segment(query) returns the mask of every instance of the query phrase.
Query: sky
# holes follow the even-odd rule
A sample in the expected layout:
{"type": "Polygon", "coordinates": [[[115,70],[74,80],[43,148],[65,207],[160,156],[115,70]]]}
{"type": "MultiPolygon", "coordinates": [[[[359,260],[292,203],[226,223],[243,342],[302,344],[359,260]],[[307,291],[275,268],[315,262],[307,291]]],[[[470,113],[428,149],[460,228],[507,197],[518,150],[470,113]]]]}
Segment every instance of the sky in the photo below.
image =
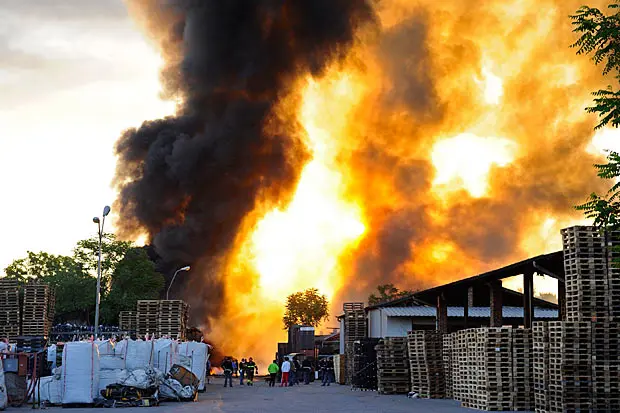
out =
{"type": "MultiPolygon", "coordinates": [[[[104,206],[114,202],[114,193],[111,186],[115,166],[114,144],[121,132],[128,127],[137,126],[144,120],[163,116],[173,112],[173,104],[159,100],[158,70],[161,64],[160,57],[130,19],[122,0],[0,0],[0,51],[0,274],[13,259],[24,256],[28,250],[69,254],[77,241],[96,234],[96,226],[92,221],[93,216],[101,214],[104,206]]],[[[112,213],[108,222],[113,225],[115,217],[112,213]]]]}

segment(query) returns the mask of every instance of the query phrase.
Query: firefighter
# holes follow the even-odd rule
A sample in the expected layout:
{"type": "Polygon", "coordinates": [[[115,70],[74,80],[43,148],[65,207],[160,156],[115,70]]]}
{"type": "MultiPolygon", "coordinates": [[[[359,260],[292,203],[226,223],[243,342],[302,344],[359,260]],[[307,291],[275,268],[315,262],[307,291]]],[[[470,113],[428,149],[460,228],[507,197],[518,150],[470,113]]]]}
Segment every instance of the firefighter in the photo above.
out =
{"type": "Polygon", "coordinates": [[[247,384],[249,386],[253,386],[253,382],[254,374],[258,374],[258,367],[255,362],[254,362],[252,357],[251,356],[246,364],[246,368],[247,384]]]}
{"type": "Polygon", "coordinates": [[[239,364],[240,385],[244,385],[244,379],[246,367],[246,359],[244,358],[243,357],[241,361],[239,364]]]}

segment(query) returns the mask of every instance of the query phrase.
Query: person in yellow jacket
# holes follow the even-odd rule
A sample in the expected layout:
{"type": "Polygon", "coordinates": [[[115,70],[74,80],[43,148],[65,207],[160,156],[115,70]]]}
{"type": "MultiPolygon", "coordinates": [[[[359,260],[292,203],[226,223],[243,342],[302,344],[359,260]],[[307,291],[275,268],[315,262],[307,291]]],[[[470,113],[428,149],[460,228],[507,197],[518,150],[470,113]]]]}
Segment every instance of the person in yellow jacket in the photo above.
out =
{"type": "Polygon", "coordinates": [[[270,375],[269,382],[269,387],[275,387],[275,382],[277,374],[279,370],[279,367],[275,359],[273,361],[268,367],[268,371],[270,375]]]}

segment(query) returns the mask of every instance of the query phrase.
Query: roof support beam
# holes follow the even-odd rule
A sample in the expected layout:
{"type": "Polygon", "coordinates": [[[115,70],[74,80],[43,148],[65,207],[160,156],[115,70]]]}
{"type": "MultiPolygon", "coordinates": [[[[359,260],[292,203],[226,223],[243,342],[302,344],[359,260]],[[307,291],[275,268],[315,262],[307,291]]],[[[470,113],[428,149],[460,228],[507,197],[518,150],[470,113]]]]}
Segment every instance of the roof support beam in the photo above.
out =
{"type": "Polygon", "coordinates": [[[524,328],[531,328],[533,319],[533,310],[532,306],[533,298],[533,272],[529,272],[524,274],[523,275],[523,304],[524,324],[524,328]]]}
{"type": "Polygon", "coordinates": [[[502,284],[500,280],[495,280],[489,283],[490,295],[490,327],[501,327],[503,324],[503,316],[502,312],[503,308],[502,295],[502,284]]]}
{"type": "Polygon", "coordinates": [[[445,297],[443,293],[437,296],[437,331],[444,333],[448,333],[448,310],[446,302],[445,297]]]}

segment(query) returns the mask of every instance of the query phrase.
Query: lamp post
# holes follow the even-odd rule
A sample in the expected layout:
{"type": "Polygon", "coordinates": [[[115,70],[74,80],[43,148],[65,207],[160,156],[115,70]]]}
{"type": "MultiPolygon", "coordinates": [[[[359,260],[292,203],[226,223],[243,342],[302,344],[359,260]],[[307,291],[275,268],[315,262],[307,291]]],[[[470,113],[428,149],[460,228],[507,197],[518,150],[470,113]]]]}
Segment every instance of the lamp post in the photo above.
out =
{"type": "Polygon", "coordinates": [[[110,212],[111,208],[109,206],[105,206],[103,212],[102,218],[96,217],[92,218],[94,223],[98,224],[98,237],[99,241],[98,264],[97,283],[96,298],[95,321],[94,335],[97,339],[99,330],[99,319],[100,297],[101,273],[102,249],[102,241],[105,218],[110,212]]]}
{"type": "Polygon", "coordinates": [[[169,292],[172,285],[177,275],[180,271],[189,271],[191,267],[190,266],[186,266],[177,270],[174,274],[169,286],[167,290],[166,296],[166,300],[170,299],[169,298],[169,292]]]}

